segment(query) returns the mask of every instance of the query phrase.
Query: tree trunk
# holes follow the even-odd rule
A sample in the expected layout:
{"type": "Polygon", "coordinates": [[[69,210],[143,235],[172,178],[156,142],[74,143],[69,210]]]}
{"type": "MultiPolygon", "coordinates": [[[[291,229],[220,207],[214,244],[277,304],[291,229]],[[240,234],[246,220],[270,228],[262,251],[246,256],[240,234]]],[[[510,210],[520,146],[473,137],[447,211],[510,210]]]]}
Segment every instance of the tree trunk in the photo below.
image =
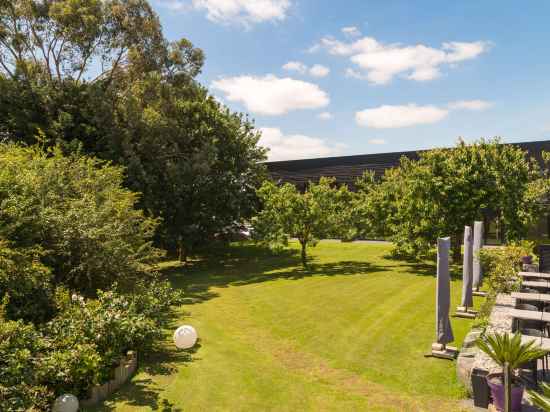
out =
{"type": "Polygon", "coordinates": [[[504,388],[505,392],[504,407],[504,412],[512,412],[511,403],[512,381],[512,372],[510,366],[508,362],[506,362],[503,367],[504,377],[504,388]]]}
{"type": "Polygon", "coordinates": [[[182,241],[178,242],[178,251],[177,249],[178,255],[178,259],[180,262],[187,263],[187,256],[188,258],[187,248],[184,247],[182,241]]]}
{"type": "Polygon", "coordinates": [[[307,242],[303,241],[303,243],[301,240],[301,258],[302,264],[304,268],[307,267],[307,251],[306,253],[307,242]]]}

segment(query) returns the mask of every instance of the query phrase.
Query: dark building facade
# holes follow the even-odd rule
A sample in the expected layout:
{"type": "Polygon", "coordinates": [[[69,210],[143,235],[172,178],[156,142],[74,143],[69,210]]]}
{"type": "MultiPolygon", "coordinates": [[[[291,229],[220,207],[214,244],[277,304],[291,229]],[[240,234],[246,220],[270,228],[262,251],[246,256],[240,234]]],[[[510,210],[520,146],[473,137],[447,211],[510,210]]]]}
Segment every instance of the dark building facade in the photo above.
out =
{"type": "MultiPolygon", "coordinates": [[[[346,184],[353,189],[355,180],[367,170],[373,171],[377,176],[381,176],[386,169],[398,166],[402,156],[417,160],[420,151],[409,151],[407,152],[398,152],[335,157],[269,162],[266,163],[270,176],[276,181],[293,183],[302,190],[310,181],[317,182],[321,176],[334,177],[339,184],[346,184]]],[[[542,164],[542,151],[550,151],[550,140],[519,143],[512,144],[528,152],[528,156],[536,158],[542,164]]],[[[540,239],[549,239],[550,229],[550,221],[548,216],[541,216],[540,220],[531,230],[530,237],[540,239]]],[[[497,222],[488,220],[486,234],[488,243],[498,243],[502,237],[502,232],[497,222]]]]}

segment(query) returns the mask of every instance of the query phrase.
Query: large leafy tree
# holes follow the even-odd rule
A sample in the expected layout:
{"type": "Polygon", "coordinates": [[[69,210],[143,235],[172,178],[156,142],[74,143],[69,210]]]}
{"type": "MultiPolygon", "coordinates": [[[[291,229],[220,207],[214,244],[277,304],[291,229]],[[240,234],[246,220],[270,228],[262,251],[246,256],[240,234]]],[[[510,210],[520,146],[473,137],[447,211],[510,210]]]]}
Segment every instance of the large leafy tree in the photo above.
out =
{"type": "Polygon", "coordinates": [[[370,211],[367,215],[373,217],[372,221],[382,221],[383,225],[375,226],[381,234],[388,236],[396,243],[397,251],[406,255],[419,256],[428,250],[439,236],[451,236],[454,257],[459,258],[464,226],[487,217],[498,218],[506,229],[506,240],[517,240],[526,235],[528,227],[542,212],[544,198],[548,192],[548,178],[535,159],[529,158],[524,150],[511,145],[502,145],[499,139],[481,140],[472,144],[459,143],[456,147],[449,149],[438,149],[422,152],[418,160],[402,159],[398,168],[388,170],[378,185],[371,185],[364,195],[369,203],[370,211]]]}
{"type": "Polygon", "coordinates": [[[33,144],[39,134],[42,145],[60,145],[66,152],[83,151],[126,167],[126,186],[143,194],[138,204],[149,214],[163,218],[157,236],[163,246],[180,252],[182,256],[218,231],[251,215],[255,205],[254,198],[263,176],[264,151],[257,147],[258,135],[251,122],[217,103],[195,79],[202,69],[204,54],[186,39],[170,42],[163,37],[158,18],[146,0],[0,0],[0,131],[0,135],[33,144]]]}
{"type": "Polygon", "coordinates": [[[117,120],[128,127],[118,127],[116,133],[108,133],[109,141],[119,146],[122,162],[128,166],[128,182],[131,187],[143,193],[142,206],[152,213],[157,213],[164,220],[159,235],[165,247],[178,250],[183,256],[219,231],[252,215],[256,205],[255,189],[260,186],[264,173],[264,150],[256,146],[259,136],[247,119],[221,106],[201,88],[193,88],[196,95],[190,98],[181,89],[164,83],[162,77],[154,75],[133,83],[124,97],[124,103],[117,107],[117,120]]]}
{"type": "Polygon", "coordinates": [[[319,239],[334,236],[340,236],[346,233],[348,229],[346,219],[350,193],[345,185],[335,189],[333,179],[322,177],[318,183],[310,183],[303,194],[294,185],[287,183],[279,186],[267,180],[257,192],[262,204],[262,210],[254,219],[254,234],[260,241],[270,244],[278,244],[287,245],[289,238],[296,238],[301,244],[301,258],[303,266],[307,266],[307,247],[315,246],[319,239]]]}

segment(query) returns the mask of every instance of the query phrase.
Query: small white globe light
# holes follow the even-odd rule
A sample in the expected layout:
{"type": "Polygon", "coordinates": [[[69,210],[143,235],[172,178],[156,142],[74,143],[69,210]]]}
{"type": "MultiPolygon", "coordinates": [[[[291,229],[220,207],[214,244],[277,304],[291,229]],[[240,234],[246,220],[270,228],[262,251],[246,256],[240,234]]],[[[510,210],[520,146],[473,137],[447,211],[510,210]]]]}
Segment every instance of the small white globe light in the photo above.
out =
{"type": "Polygon", "coordinates": [[[174,334],[174,342],[176,347],[180,349],[188,349],[194,346],[197,340],[198,336],[196,331],[193,326],[187,325],[183,325],[176,330],[174,334]]]}
{"type": "Polygon", "coordinates": [[[55,400],[53,408],[53,412],[77,412],[79,408],[79,401],[74,395],[70,394],[63,394],[55,400]]]}

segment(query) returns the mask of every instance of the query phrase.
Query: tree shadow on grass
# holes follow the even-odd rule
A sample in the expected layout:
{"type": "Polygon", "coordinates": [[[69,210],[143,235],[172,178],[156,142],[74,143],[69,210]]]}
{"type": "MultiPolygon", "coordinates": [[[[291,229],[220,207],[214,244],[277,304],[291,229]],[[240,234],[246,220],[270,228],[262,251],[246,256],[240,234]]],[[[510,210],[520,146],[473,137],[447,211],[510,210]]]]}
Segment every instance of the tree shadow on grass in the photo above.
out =
{"type": "MultiPolygon", "coordinates": [[[[409,272],[415,275],[422,276],[437,277],[437,266],[435,263],[423,262],[418,262],[416,263],[411,263],[401,264],[400,267],[405,269],[409,272]]],[[[458,265],[450,265],[449,270],[450,277],[451,281],[458,281],[462,280],[462,268],[458,265]]]]}
{"type": "MultiPolygon", "coordinates": [[[[427,276],[436,277],[437,273],[436,254],[432,254],[425,258],[417,258],[397,255],[390,253],[383,256],[385,260],[397,262],[396,267],[400,267],[405,269],[411,273],[421,276],[427,276]]],[[[451,281],[457,281],[462,280],[462,271],[461,264],[450,263],[449,268],[451,281]]]]}
{"type": "Polygon", "coordinates": [[[302,267],[297,251],[288,249],[275,253],[268,249],[253,245],[240,245],[227,248],[223,253],[218,253],[205,260],[192,262],[190,265],[167,268],[162,272],[171,281],[173,286],[184,291],[185,300],[183,304],[191,304],[198,303],[218,297],[217,293],[211,288],[223,288],[231,286],[239,286],[282,279],[296,280],[316,276],[361,275],[385,270],[385,268],[365,261],[345,261],[326,263],[316,263],[310,260],[306,268],[302,267]]]}
{"type": "Polygon", "coordinates": [[[183,412],[182,408],[176,406],[172,403],[165,399],[160,399],[162,392],[166,389],[153,381],[152,377],[157,376],[168,376],[176,373],[177,369],[192,361],[196,361],[201,359],[194,356],[201,346],[199,341],[191,350],[179,351],[164,346],[159,348],[140,361],[140,366],[139,373],[145,373],[146,376],[139,375],[130,380],[120,389],[108,398],[107,402],[96,407],[83,409],[89,411],[102,412],[106,412],[115,410],[114,405],[121,402],[134,407],[148,407],[155,411],[170,412],[183,412]]]}

